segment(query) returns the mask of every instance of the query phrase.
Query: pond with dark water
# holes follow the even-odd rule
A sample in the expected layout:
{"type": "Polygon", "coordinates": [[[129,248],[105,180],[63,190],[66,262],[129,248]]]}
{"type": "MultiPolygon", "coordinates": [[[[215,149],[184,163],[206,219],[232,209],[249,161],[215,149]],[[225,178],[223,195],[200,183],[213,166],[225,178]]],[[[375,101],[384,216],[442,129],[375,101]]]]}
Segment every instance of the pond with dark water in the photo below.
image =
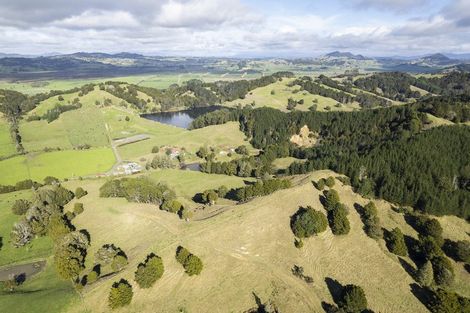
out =
{"type": "Polygon", "coordinates": [[[190,125],[193,120],[199,116],[204,114],[218,110],[224,108],[220,106],[210,106],[208,107],[196,108],[187,110],[172,112],[166,112],[147,114],[143,114],[142,117],[153,121],[174,126],[187,129],[190,125]]]}

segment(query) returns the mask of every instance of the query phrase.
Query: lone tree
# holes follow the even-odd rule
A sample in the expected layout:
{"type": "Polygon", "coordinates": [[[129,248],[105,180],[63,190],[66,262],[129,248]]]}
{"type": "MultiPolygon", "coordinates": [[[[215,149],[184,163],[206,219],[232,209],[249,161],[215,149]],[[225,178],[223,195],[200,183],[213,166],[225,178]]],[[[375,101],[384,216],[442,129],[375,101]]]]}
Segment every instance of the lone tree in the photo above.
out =
{"type": "Polygon", "coordinates": [[[135,273],[135,280],[141,288],[149,288],[154,285],[155,282],[162,277],[164,270],[163,262],[161,258],[152,253],[152,254],[148,255],[146,259],[143,263],[139,264],[136,272],[135,273]]]}
{"type": "Polygon", "coordinates": [[[340,297],[338,300],[338,306],[346,312],[349,313],[359,313],[367,309],[367,300],[365,294],[363,290],[360,286],[350,284],[343,287],[340,297]]]}
{"type": "Polygon", "coordinates": [[[324,231],[326,230],[328,222],[324,214],[320,212],[313,209],[313,208],[309,206],[306,208],[300,208],[291,218],[291,228],[293,232],[297,237],[302,238],[306,238],[324,231]]]}
{"type": "Polygon", "coordinates": [[[14,224],[13,228],[10,234],[11,242],[13,246],[17,248],[25,245],[29,243],[32,239],[34,234],[32,229],[30,225],[26,219],[23,219],[18,222],[14,224]]]}
{"type": "Polygon", "coordinates": [[[122,279],[118,282],[115,282],[112,286],[109,294],[108,301],[109,306],[111,309],[115,309],[126,306],[130,304],[133,296],[133,292],[132,287],[126,280],[122,279]]]}
{"type": "Polygon", "coordinates": [[[387,242],[387,246],[390,252],[400,256],[406,256],[408,251],[407,250],[407,246],[406,246],[403,234],[400,229],[396,226],[388,235],[387,242]]]}

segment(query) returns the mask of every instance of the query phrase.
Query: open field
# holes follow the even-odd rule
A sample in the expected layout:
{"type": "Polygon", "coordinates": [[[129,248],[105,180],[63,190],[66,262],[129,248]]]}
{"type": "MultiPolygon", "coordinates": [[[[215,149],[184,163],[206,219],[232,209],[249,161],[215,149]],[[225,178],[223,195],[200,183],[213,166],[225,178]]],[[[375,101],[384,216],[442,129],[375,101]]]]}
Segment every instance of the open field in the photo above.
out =
{"type": "Polygon", "coordinates": [[[4,173],[0,178],[0,184],[14,184],[19,181],[30,178],[37,181],[41,181],[47,176],[53,176],[62,179],[102,173],[108,170],[113,166],[115,159],[111,148],[96,148],[87,150],[69,150],[35,154],[30,154],[26,156],[17,156],[6,160],[0,161],[0,172],[4,173]]]}
{"type": "Polygon", "coordinates": [[[306,91],[301,91],[299,86],[290,87],[287,85],[295,79],[290,79],[284,78],[280,83],[279,81],[264,87],[257,88],[246,95],[245,99],[239,99],[229,102],[227,102],[223,105],[230,106],[245,105],[255,103],[255,107],[271,107],[282,111],[287,112],[287,107],[288,99],[291,98],[297,101],[304,100],[304,104],[298,104],[295,110],[306,111],[314,104],[312,100],[317,100],[317,111],[325,111],[325,107],[330,107],[331,110],[344,111],[349,111],[361,108],[356,104],[343,105],[340,107],[334,107],[338,103],[333,99],[317,95],[313,95],[306,91]],[[275,94],[271,94],[273,90],[275,94]]]}
{"type": "Polygon", "coordinates": [[[64,90],[71,89],[75,87],[80,87],[89,83],[99,83],[109,81],[125,81],[125,82],[149,87],[162,88],[167,88],[173,84],[181,84],[185,81],[192,79],[200,79],[206,82],[211,82],[219,80],[226,80],[247,79],[259,77],[259,74],[248,74],[250,75],[236,74],[190,73],[173,74],[175,73],[158,73],[154,74],[150,74],[130,76],[114,77],[108,77],[93,79],[64,79],[52,80],[22,81],[13,82],[5,81],[0,81],[0,89],[9,89],[28,94],[35,94],[45,92],[52,90],[64,90]]]}

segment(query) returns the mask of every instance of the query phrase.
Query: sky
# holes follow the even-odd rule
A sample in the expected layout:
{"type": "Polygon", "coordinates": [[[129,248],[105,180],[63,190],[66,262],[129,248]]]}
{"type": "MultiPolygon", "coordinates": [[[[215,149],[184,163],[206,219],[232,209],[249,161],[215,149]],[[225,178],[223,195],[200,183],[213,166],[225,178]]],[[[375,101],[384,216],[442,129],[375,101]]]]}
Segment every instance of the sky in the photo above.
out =
{"type": "Polygon", "coordinates": [[[257,0],[0,0],[0,53],[17,53],[30,55],[60,53],[87,52],[131,52],[152,55],[251,57],[313,57],[333,51],[348,51],[369,56],[416,56],[440,52],[447,53],[470,53],[470,0],[281,0],[277,1],[257,0]]]}

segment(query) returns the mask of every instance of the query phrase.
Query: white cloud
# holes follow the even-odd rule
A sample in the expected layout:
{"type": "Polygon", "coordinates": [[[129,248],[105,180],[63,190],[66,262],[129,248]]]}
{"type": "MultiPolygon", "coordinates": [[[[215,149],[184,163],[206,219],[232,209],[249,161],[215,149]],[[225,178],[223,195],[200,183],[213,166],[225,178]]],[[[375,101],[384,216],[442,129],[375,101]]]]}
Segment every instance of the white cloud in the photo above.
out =
{"type": "Polygon", "coordinates": [[[94,29],[117,28],[122,28],[137,27],[141,24],[128,12],[122,11],[112,11],[92,10],[88,10],[79,15],[73,16],[51,23],[53,26],[76,29],[83,29],[90,28],[94,29]]]}

